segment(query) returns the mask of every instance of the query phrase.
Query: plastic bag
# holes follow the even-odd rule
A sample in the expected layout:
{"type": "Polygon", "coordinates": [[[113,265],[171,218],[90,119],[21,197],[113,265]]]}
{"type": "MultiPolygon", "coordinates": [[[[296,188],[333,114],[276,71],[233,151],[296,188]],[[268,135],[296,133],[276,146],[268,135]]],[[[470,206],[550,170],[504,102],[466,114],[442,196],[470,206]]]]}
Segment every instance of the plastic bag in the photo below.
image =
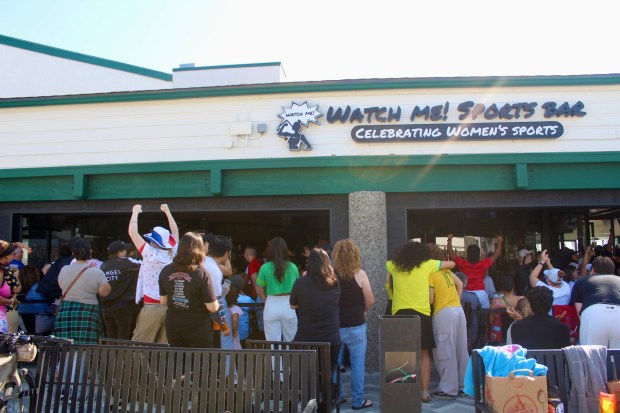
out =
{"type": "Polygon", "coordinates": [[[600,392],[600,398],[599,396],[600,406],[600,413],[616,413],[616,406],[617,404],[615,395],[602,392],[600,392]]]}

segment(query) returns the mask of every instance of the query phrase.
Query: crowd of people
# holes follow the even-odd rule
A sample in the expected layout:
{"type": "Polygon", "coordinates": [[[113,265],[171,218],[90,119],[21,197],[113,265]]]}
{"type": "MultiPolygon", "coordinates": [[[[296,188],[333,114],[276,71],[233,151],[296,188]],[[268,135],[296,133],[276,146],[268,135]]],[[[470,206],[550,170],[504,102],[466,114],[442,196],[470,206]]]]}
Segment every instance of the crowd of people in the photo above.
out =
{"type": "MultiPolygon", "coordinates": [[[[374,405],[363,396],[367,339],[365,314],[375,302],[368,275],[363,271],[360,249],[352,239],[341,240],[332,248],[323,243],[321,248],[304,248],[304,263],[294,263],[285,239],[278,236],[271,238],[261,260],[254,246],[246,246],[243,254],[247,265],[243,273],[234,275],[231,260],[233,245],[227,236],[192,232],[181,235],[168,205],[162,203],[161,208],[167,219],[167,228],[158,225],[146,234],[141,234],[138,229],[141,205],[133,206],[128,228],[129,244],[117,239],[107,246],[108,259],[103,262],[92,257],[92,247],[86,238],[75,238],[59,248],[59,258],[40,271],[30,266],[17,267],[10,263],[27,245],[0,241],[0,273],[5,281],[0,289],[0,333],[20,329],[16,306],[23,320],[21,328],[29,333],[54,335],[73,339],[80,344],[97,344],[102,337],[142,342],[167,343],[175,347],[243,349],[249,337],[277,341],[298,341],[329,342],[332,371],[335,378],[337,366],[343,362],[347,348],[351,367],[352,409],[357,410],[374,405]],[[264,309],[255,310],[247,305],[255,302],[264,303],[264,309]],[[142,260],[130,257],[128,252],[136,250],[142,260]],[[8,312],[12,309],[15,314],[14,322],[8,312]]],[[[345,402],[343,391],[333,387],[334,401],[345,402]]]]}
{"type": "MultiPolygon", "coordinates": [[[[306,248],[304,264],[293,263],[286,241],[278,236],[271,239],[262,259],[254,246],[246,246],[243,255],[247,265],[243,273],[234,275],[230,257],[234,248],[230,239],[223,235],[189,232],[182,235],[167,204],[160,205],[169,227],[157,226],[144,235],[137,228],[142,206],[134,205],[128,227],[129,244],[117,239],[108,245],[108,261],[93,259],[90,241],[78,237],[60,248],[58,259],[40,269],[21,263],[25,244],[0,241],[0,332],[15,331],[19,328],[35,334],[54,334],[84,344],[96,344],[101,337],[167,344],[178,347],[242,349],[250,336],[273,341],[329,342],[332,373],[345,362],[345,349],[351,366],[351,409],[358,410],[374,405],[363,395],[367,341],[366,315],[375,301],[369,277],[362,267],[362,253],[354,240],[342,239],[333,246],[306,248]],[[264,303],[264,310],[247,307],[254,302],[264,303]],[[128,253],[135,249],[142,260],[129,257],[128,253]]],[[[456,254],[452,246],[453,234],[448,234],[446,248],[410,241],[398,248],[386,265],[387,314],[418,316],[421,323],[420,380],[423,403],[434,397],[450,399],[463,396],[464,375],[470,352],[483,331],[485,343],[497,345],[512,343],[531,349],[560,348],[574,343],[603,345],[609,348],[620,348],[620,329],[616,328],[620,310],[620,277],[617,256],[609,256],[609,248],[588,247],[582,256],[566,248],[552,254],[522,248],[516,255],[515,270],[511,273],[492,270],[505,253],[504,236],[498,235],[493,250],[487,254],[476,244],[468,245],[464,258],[456,254]],[[432,362],[441,376],[437,391],[429,392],[432,362]],[[482,319],[471,314],[486,314],[482,319]]],[[[338,402],[346,402],[343,391],[333,388],[338,402]]]]}
{"type": "Polygon", "coordinates": [[[562,248],[551,256],[547,250],[537,252],[523,248],[516,254],[515,270],[510,272],[496,270],[496,264],[504,252],[504,236],[498,235],[493,251],[485,254],[477,244],[468,245],[463,258],[457,255],[452,246],[453,235],[448,233],[446,251],[433,244],[424,244],[412,241],[399,248],[386,266],[387,272],[386,287],[390,301],[386,313],[400,315],[417,315],[421,321],[421,358],[420,362],[422,401],[427,403],[433,397],[452,399],[463,395],[464,377],[470,351],[482,342],[489,345],[517,344],[530,349],[548,349],[565,347],[572,344],[601,345],[611,348],[620,348],[620,331],[617,327],[617,320],[620,315],[620,256],[611,254],[611,247],[587,247],[583,256],[567,248],[562,248]],[[432,395],[429,390],[431,355],[440,377],[438,388],[432,395]]]}

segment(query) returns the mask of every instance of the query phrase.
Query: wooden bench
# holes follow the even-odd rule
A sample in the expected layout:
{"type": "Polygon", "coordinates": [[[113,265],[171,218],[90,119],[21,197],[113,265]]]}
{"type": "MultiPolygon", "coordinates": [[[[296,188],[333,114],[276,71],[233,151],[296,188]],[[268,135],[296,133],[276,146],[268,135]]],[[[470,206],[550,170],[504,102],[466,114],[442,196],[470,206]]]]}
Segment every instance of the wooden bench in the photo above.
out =
{"type": "MultiPolygon", "coordinates": [[[[315,350],[318,356],[315,370],[317,377],[319,393],[316,395],[316,399],[319,404],[319,412],[331,412],[332,408],[332,378],[330,352],[330,343],[326,342],[288,342],[274,341],[252,340],[248,339],[245,344],[251,349],[272,349],[285,350],[315,350]]],[[[340,388],[340,371],[338,370],[336,381],[338,389],[340,388]]],[[[336,412],[340,413],[340,406],[336,402],[336,412]]],[[[335,395],[336,399],[339,396],[335,395]]]]}
{"type": "Polygon", "coordinates": [[[31,401],[31,411],[37,413],[58,412],[151,412],[156,413],[185,412],[242,413],[275,412],[289,413],[301,411],[315,396],[317,384],[315,370],[317,362],[316,350],[226,350],[123,346],[94,346],[76,345],[59,348],[44,346],[40,348],[36,379],[37,394],[31,401]]]}
{"type": "MultiPolygon", "coordinates": [[[[550,388],[557,388],[558,392],[558,396],[564,405],[564,412],[569,413],[569,396],[572,386],[567,360],[562,349],[553,349],[549,350],[528,350],[527,357],[536,359],[537,363],[547,366],[548,370],[547,377],[547,386],[550,388]]],[[[475,409],[476,413],[485,412],[492,413],[492,410],[486,406],[484,401],[485,389],[485,383],[484,378],[486,374],[484,363],[477,350],[472,351],[472,361],[474,380],[474,393],[475,409]]],[[[612,380],[614,374],[610,369],[610,361],[612,355],[616,360],[620,360],[620,349],[607,349],[608,380],[612,380]]],[[[620,374],[620,365],[616,362],[617,374],[620,374]]]]}
{"type": "Polygon", "coordinates": [[[155,343],[138,341],[119,339],[109,338],[103,337],[105,338],[99,338],[99,344],[104,345],[128,346],[151,347],[167,348],[170,347],[168,343],[155,343]]]}

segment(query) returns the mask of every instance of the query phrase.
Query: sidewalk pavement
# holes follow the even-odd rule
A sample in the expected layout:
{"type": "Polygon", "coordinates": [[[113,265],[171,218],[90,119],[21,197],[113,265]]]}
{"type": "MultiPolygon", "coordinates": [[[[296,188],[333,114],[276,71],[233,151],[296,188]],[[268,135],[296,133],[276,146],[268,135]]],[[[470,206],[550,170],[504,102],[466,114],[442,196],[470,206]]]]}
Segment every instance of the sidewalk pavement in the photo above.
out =
{"type": "MultiPolygon", "coordinates": [[[[347,368],[346,372],[341,373],[341,381],[347,403],[340,405],[340,413],[351,413],[355,412],[376,413],[380,412],[380,392],[379,373],[366,374],[365,387],[365,398],[373,402],[372,407],[356,411],[351,408],[350,377],[350,370],[347,368]]],[[[427,403],[422,403],[422,413],[474,413],[474,400],[470,397],[459,397],[453,400],[443,400],[433,397],[431,402],[427,403]]],[[[433,365],[431,376],[430,391],[432,392],[437,391],[437,387],[439,380],[438,374],[433,365]]]]}

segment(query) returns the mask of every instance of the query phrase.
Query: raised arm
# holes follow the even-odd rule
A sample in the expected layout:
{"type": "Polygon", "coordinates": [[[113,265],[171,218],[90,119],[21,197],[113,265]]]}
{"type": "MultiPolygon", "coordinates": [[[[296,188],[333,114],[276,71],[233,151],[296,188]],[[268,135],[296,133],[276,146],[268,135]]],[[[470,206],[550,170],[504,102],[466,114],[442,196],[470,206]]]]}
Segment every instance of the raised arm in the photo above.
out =
{"type": "Polygon", "coordinates": [[[28,253],[32,253],[32,249],[28,246],[21,242],[14,242],[13,244],[17,246],[19,248],[24,249],[28,251],[28,253]]]}
{"type": "Polygon", "coordinates": [[[580,266],[578,277],[581,278],[587,275],[587,265],[589,262],[591,258],[593,251],[591,246],[587,246],[586,250],[582,259],[580,266]]]}
{"type": "Polygon", "coordinates": [[[179,237],[179,230],[176,222],[173,217],[167,204],[161,204],[160,208],[161,210],[166,216],[168,220],[168,224],[170,228],[170,232],[176,242],[178,242],[180,238],[179,237]]]}
{"type": "Polygon", "coordinates": [[[541,261],[539,261],[530,273],[529,278],[531,287],[536,287],[537,282],[539,281],[538,277],[543,268],[548,264],[549,260],[547,252],[547,250],[543,250],[541,254],[541,261]]]}
{"type": "Polygon", "coordinates": [[[138,216],[142,211],[141,205],[138,204],[133,207],[129,225],[128,232],[129,236],[137,250],[140,251],[143,246],[146,242],[140,234],[138,230],[138,216]]]}
{"type": "Polygon", "coordinates": [[[447,236],[448,240],[447,241],[447,251],[450,259],[453,259],[455,255],[452,244],[453,233],[449,233],[447,236]]]}
{"type": "Polygon", "coordinates": [[[498,259],[501,256],[502,252],[502,247],[503,241],[504,239],[502,235],[498,235],[497,238],[496,237],[498,243],[495,250],[493,254],[490,258],[494,261],[498,259]]]}

